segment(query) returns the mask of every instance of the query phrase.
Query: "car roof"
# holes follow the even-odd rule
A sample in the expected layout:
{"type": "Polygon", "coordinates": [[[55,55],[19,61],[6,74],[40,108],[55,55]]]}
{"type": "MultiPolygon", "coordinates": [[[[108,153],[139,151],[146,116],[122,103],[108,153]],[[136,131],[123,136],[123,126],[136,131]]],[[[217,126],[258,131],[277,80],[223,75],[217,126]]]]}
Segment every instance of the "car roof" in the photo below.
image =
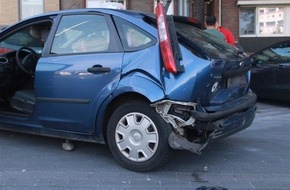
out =
{"type": "Polygon", "coordinates": [[[141,15],[155,15],[153,14],[147,13],[138,11],[128,10],[110,9],[106,8],[85,8],[81,9],[73,9],[54,11],[37,15],[27,18],[28,19],[41,17],[54,16],[62,14],[69,14],[86,13],[93,13],[91,12],[100,13],[117,14],[124,14],[129,15],[134,17],[138,17],[141,15]]]}
{"type": "MultiPolygon", "coordinates": [[[[57,17],[58,15],[75,14],[98,13],[111,14],[123,18],[127,17],[127,20],[130,16],[130,18],[134,18],[136,19],[135,22],[140,22],[137,20],[143,19],[145,15],[147,16],[151,15],[149,14],[138,11],[126,10],[111,9],[105,8],[84,8],[82,9],[73,9],[54,11],[50,12],[36,15],[29,17],[14,23],[11,25],[0,30],[1,31],[8,29],[9,31],[9,28],[19,24],[20,23],[25,23],[30,22],[33,20],[38,21],[36,20],[43,19],[57,17]]],[[[155,19],[155,15],[153,14],[151,14],[152,20],[153,19],[155,19]]]]}
{"type": "MultiPolygon", "coordinates": [[[[153,13],[143,12],[142,11],[128,10],[112,9],[106,8],[84,8],[82,9],[75,9],[63,10],[55,11],[38,15],[27,18],[27,19],[45,17],[56,16],[62,14],[69,14],[88,13],[104,13],[116,15],[122,16],[120,15],[125,15],[136,18],[137,19],[142,19],[145,17],[155,20],[157,16],[153,13]]],[[[175,21],[187,23],[201,29],[203,28],[203,25],[196,19],[189,17],[172,15],[175,21]]]]}

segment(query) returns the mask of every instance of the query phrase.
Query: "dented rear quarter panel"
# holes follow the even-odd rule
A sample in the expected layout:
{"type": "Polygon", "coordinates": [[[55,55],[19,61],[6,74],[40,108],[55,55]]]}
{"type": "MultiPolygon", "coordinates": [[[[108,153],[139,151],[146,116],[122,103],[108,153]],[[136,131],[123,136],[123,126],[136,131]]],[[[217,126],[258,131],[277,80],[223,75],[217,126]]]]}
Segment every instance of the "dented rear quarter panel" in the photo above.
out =
{"type": "Polygon", "coordinates": [[[181,50],[183,59],[181,60],[180,64],[184,66],[184,72],[176,74],[176,75],[164,72],[164,76],[165,90],[166,98],[179,101],[192,101],[195,99],[194,94],[194,87],[200,84],[197,84],[198,81],[196,80],[199,75],[201,75],[208,70],[211,62],[208,60],[203,59],[198,57],[193,54],[187,49],[181,45],[180,46],[181,50]]]}
{"type": "Polygon", "coordinates": [[[183,58],[180,63],[184,66],[184,72],[175,75],[167,73],[164,74],[165,92],[166,98],[179,101],[200,102],[203,106],[215,105],[219,105],[243,96],[247,94],[249,90],[250,78],[250,71],[245,69],[251,65],[250,59],[247,56],[231,60],[221,59],[206,59],[200,58],[193,54],[187,49],[181,45],[180,45],[183,58]],[[237,81],[237,85],[231,87],[227,87],[227,80],[234,77],[240,78],[244,81],[237,81]],[[241,70],[239,74],[233,74],[236,76],[225,76],[225,73],[238,71],[241,70]]]}

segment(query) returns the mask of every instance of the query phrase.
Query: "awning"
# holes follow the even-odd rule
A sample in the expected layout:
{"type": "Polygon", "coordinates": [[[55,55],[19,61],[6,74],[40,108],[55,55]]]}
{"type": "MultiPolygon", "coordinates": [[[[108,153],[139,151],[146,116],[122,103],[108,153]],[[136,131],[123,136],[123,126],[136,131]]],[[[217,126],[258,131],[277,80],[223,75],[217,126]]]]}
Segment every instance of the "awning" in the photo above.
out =
{"type": "Polygon", "coordinates": [[[282,4],[286,5],[286,4],[290,5],[290,0],[238,0],[237,3],[238,6],[243,5],[278,5],[282,4]]]}

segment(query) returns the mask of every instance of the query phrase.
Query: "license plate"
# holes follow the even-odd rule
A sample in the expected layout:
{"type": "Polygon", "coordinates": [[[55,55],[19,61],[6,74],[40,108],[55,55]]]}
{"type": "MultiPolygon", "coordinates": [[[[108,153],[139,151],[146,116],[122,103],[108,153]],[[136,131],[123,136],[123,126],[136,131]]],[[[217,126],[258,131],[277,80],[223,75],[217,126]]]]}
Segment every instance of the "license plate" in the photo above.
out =
{"type": "Polygon", "coordinates": [[[247,85],[247,83],[246,76],[244,75],[240,75],[242,76],[238,76],[232,77],[227,79],[227,88],[236,87],[241,87],[247,85]]]}

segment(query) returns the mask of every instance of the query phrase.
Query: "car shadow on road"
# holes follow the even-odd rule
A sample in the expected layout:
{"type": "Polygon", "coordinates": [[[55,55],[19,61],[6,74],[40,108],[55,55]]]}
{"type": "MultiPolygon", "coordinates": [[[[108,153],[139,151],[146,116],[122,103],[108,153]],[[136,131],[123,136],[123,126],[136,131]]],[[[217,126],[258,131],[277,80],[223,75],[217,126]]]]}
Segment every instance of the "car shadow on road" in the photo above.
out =
{"type": "MultiPolygon", "coordinates": [[[[69,168],[74,164],[74,167],[79,166],[78,170],[112,170],[129,171],[122,167],[115,161],[113,156],[106,145],[86,142],[72,141],[75,147],[74,151],[66,151],[61,148],[61,143],[65,140],[55,138],[26,134],[1,130],[0,134],[1,150],[1,159],[11,163],[12,168],[14,161],[9,158],[14,157],[21,157],[21,159],[17,161],[19,167],[27,167],[31,169],[37,165],[40,167],[42,166],[48,170],[54,169],[69,168]]],[[[219,146],[218,143],[208,147],[200,155],[184,150],[172,150],[172,154],[167,163],[163,166],[151,172],[169,172],[176,171],[174,172],[186,171],[190,172],[194,170],[196,172],[206,172],[209,165],[214,164],[217,158],[212,151],[214,146],[219,146]]],[[[0,169],[2,167],[0,163],[0,169]]]]}
{"type": "Polygon", "coordinates": [[[290,107],[290,101],[283,100],[279,100],[265,99],[258,99],[258,101],[256,102],[260,103],[272,105],[283,107],[290,107]]]}

